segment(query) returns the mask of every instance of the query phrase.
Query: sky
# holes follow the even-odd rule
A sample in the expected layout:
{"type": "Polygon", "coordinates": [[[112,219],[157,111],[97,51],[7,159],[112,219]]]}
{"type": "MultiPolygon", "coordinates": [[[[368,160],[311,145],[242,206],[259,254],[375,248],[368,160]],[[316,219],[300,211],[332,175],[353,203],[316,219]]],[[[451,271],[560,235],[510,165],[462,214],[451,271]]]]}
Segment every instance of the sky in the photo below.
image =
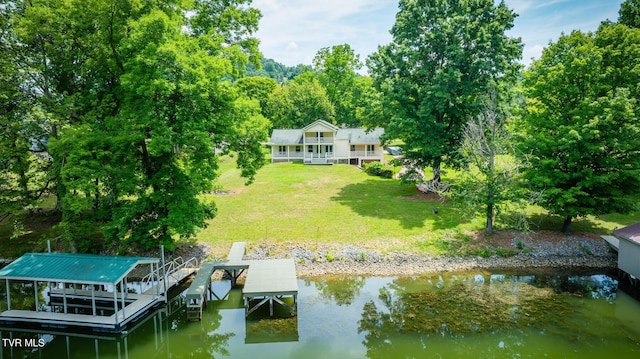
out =
{"type": "MultiPolygon", "coordinates": [[[[316,52],[322,48],[348,43],[363,62],[368,55],[376,51],[379,45],[388,44],[392,39],[389,32],[395,21],[395,15],[398,10],[398,0],[253,0],[252,6],[261,10],[262,16],[256,36],[261,42],[260,48],[264,56],[275,60],[289,66],[300,64],[311,64],[316,52]]],[[[567,34],[574,30],[593,31],[606,19],[617,21],[618,11],[623,0],[505,0],[506,5],[519,15],[514,22],[514,28],[507,33],[512,37],[520,37],[524,45],[522,63],[528,65],[532,58],[539,58],[543,49],[551,41],[556,41],[563,32],[567,34]]]]}

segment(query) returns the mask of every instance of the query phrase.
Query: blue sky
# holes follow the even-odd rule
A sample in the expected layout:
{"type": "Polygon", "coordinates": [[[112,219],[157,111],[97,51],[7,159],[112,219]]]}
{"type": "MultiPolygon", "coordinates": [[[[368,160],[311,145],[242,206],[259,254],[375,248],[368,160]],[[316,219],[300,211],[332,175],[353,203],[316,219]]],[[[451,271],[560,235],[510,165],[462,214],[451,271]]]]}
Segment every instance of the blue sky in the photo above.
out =
{"type": "MultiPolygon", "coordinates": [[[[392,0],[253,0],[253,7],[260,9],[263,15],[256,35],[261,41],[260,47],[263,55],[290,66],[298,64],[310,64],[317,51],[324,47],[348,43],[363,60],[379,46],[391,42],[389,31],[394,24],[398,1],[392,0]]],[[[529,65],[531,57],[538,58],[549,41],[556,41],[562,32],[569,33],[573,30],[591,31],[596,29],[602,20],[617,20],[619,7],[623,0],[505,0],[506,4],[518,14],[514,27],[508,34],[513,37],[521,37],[524,44],[523,63],[529,65]]]]}

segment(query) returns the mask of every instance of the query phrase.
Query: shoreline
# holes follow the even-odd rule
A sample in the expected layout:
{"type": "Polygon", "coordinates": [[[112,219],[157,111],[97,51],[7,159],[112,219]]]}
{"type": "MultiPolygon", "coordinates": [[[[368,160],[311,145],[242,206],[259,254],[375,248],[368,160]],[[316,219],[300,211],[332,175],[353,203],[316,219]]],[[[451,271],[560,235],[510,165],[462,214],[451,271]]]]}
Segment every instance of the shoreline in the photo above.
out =
{"type": "Polygon", "coordinates": [[[517,255],[509,257],[436,257],[415,255],[410,258],[401,260],[363,261],[354,261],[312,262],[296,263],[296,270],[298,277],[303,278],[323,276],[346,275],[369,276],[405,276],[453,272],[482,271],[499,271],[529,273],[554,272],[580,273],[585,272],[607,272],[617,269],[617,257],[613,255],[602,257],[584,255],[580,256],[557,256],[535,257],[527,255],[517,255]]]}
{"type": "MultiPolygon", "coordinates": [[[[479,271],[500,271],[522,273],[566,272],[571,273],[597,272],[608,273],[618,269],[617,255],[605,241],[596,237],[570,236],[559,238],[547,238],[524,239],[515,236],[509,243],[503,243],[502,248],[507,248],[511,255],[466,256],[446,255],[438,256],[405,252],[391,252],[382,254],[376,250],[349,245],[331,244],[309,247],[299,243],[250,245],[244,257],[247,260],[261,260],[291,258],[295,262],[297,277],[302,278],[325,276],[406,276],[452,272],[479,271]]],[[[174,253],[168,256],[167,260],[179,256],[185,259],[195,257],[199,263],[206,261],[225,260],[226,256],[217,259],[208,243],[201,243],[179,246],[174,253]]],[[[8,259],[0,262],[0,268],[13,260],[8,259]]],[[[214,277],[222,276],[217,272],[214,277]]]]}
{"type": "Polygon", "coordinates": [[[514,241],[509,246],[513,251],[513,255],[499,256],[495,254],[488,256],[436,256],[423,254],[401,253],[394,252],[382,254],[374,250],[345,245],[322,245],[312,250],[301,245],[292,245],[285,248],[271,245],[260,245],[253,248],[245,255],[246,259],[254,260],[284,258],[291,258],[295,261],[297,275],[302,278],[307,277],[342,275],[377,276],[404,276],[450,272],[475,271],[546,272],[580,272],[591,271],[609,272],[617,269],[617,255],[603,239],[579,237],[575,236],[556,240],[514,241]]]}

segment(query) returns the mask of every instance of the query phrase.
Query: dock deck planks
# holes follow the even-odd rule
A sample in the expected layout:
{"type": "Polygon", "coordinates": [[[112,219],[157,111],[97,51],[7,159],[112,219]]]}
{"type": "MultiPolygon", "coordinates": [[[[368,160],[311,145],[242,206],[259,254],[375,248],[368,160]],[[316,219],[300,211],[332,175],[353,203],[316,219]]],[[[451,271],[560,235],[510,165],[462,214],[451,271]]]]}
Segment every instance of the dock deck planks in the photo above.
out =
{"type": "Polygon", "coordinates": [[[270,308],[270,315],[273,316],[273,301],[289,308],[295,315],[297,311],[297,297],[298,289],[295,265],[293,259],[274,259],[272,260],[259,260],[251,261],[248,273],[243,290],[243,298],[245,305],[245,316],[247,316],[262,306],[268,303],[270,308]],[[293,297],[293,306],[290,306],[281,299],[286,296],[293,297]],[[252,306],[252,301],[261,299],[258,303],[252,306]]]}
{"type": "Polygon", "coordinates": [[[271,260],[257,260],[251,261],[249,269],[243,290],[243,295],[253,297],[269,295],[290,295],[298,292],[298,287],[295,266],[293,259],[273,259],[271,260]]]}

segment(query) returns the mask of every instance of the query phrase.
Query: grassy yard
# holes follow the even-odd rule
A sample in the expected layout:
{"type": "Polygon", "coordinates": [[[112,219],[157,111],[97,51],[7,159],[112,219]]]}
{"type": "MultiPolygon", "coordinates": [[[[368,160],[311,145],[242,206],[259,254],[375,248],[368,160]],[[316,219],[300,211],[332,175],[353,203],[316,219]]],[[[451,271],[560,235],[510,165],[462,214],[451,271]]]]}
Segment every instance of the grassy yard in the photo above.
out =
{"type": "MultiPolygon", "coordinates": [[[[470,217],[456,206],[433,195],[420,194],[413,185],[402,185],[399,181],[370,176],[351,165],[307,166],[297,163],[269,164],[259,171],[253,185],[245,186],[232,158],[223,157],[220,163],[220,176],[217,180],[215,193],[205,195],[217,203],[218,214],[198,235],[197,240],[211,245],[216,256],[225,255],[233,241],[247,241],[250,247],[265,244],[285,248],[291,245],[302,244],[312,249],[324,245],[339,244],[379,250],[383,252],[402,251],[438,254],[461,254],[472,242],[468,233],[482,229],[483,219],[470,217]]],[[[43,251],[46,245],[45,239],[59,235],[59,229],[51,229],[61,219],[45,210],[31,215],[24,213],[25,223],[19,236],[12,238],[13,222],[11,217],[0,222],[0,257],[16,257],[27,251],[43,251]]],[[[616,227],[620,228],[640,220],[640,212],[628,215],[610,214],[599,218],[589,217],[575,220],[573,226],[575,232],[610,233],[616,227]]],[[[549,216],[543,208],[531,206],[527,211],[532,230],[559,230],[563,221],[558,216],[549,216]]],[[[450,170],[445,178],[455,178],[455,173],[450,170]]],[[[44,208],[52,207],[52,203],[43,203],[44,208]]]]}
{"type": "Polygon", "coordinates": [[[346,165],[320,166],[308,166],[298,163],[285,163],[269,164],[258,173],[254,184],[245,187],[236,170],[229,170],[227,163],[223,163],[224,175],[220,177],[217,185],[230,193],[213,196],[218,208],[218,214],[208,227],[198,235],[199,240],[228,248],[229,242],[243,240],[252,244],[300,242],[311,245],[328,243],[349,244],[388,250],[407,249],[415,243],[439,237],[443,231],[450,231],[456,228],[469,230],[478,229],[479,223],[467,223],[462,218],[462,213],[439,200],[427,200],[416,198],[418,193],[413,185],[401,185],[397,180],[385,179],[367,175],[354,166],[346,165]],[[432,212],[437,206],[438,214],[432,212]]]}
{"type": "MultiPolygon", "coordinates": [[[[322,166],[308,166],[298,163],[281,163],[269,164],[259,171],[254,184],[245,187],[238,170],[234,169],[232,160],[225,158],[221,164],[222,175],[217,181],[220,194],[210,195],[217,205],[218,214],[198,236],[199,241],[209,243],[217,254],[226,253],[232,241],[247,241],[250,245],[271,244],[283,246],[302,243],[313,248],[325,244],[352,245],[386,251],[410,251],[442,253],[443,246],[438,243],[449,238],[461,237],[461,233],[482,229],[483,221],[479,218],[471,218],[456,207],[435,197],[420,195],[413,185],[401,185],[398,180],[385,179],[367,175],[354,166],[344,165],[322,166]],[[437,215],[433,211],[434,207],[438,209],[437,215]]],[[[612,214],[598,219],[591,217],[575,220],[574,231],[609,233],[616,227],[622,227],[638,220],[638,214],[622,215],[612,214]]],[[[562,222],[560,218],[548,215],[542,208],[532,207],[527,211],[534,230],[543,229],[558,230],[562,222]]]]}
{"type": "MultiPolygon", "coordinates": [[[[248,241],[250,245],[266,244],[293,245],[300,242],[312,247],[324,244],[353,245],[385,251],[412,251],[440,253],[443,247],[439,242],[460,236],[462,232],[480,230],[484,221],[479,218],[471,218],[455,206],[434,196],[420,195],[413,185],[401,185],[397,180],[385,179],[367,175],[354,166],[345,165],[323,166],[308,166],[298,163],[285,163],[269,164],[258,173],[255,183],[250,186],[245,186],[231,160],[226,158],[221,162],[222,175],[216,184],[222,194],[211,195],[218,206],[218,214],[198,236],[198,240],[209,243],[217,254],[225,253],[232,241],[248,241]],[[433,211],[434,207],[438,209],[437,215],[433,211]]],[[[613,228],[625,226],[637,220],[637,214],[624,216],[613,214],[597,219],[592,217],[575,220],[574,231],[610,233],[613,228]]],[[[561,224],[561,218],[548,216],[542,208],[532,207],[528,212],[534,230],[541,229],[558,230],[561,224]]]]}

